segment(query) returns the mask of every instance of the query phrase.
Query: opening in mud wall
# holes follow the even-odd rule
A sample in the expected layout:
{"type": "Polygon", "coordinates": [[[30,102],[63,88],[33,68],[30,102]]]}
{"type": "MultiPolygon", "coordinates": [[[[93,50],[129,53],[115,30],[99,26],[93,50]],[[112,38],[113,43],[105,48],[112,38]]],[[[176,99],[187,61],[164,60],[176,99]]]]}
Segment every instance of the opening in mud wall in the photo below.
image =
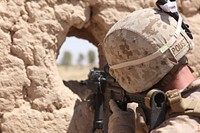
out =
{"type": "Polygon", "coordinates": [[[74,37],[66,37],[66,39],[64,43],[62,45],[60,49],[58,57],[56,61],[58,69],[59,72],[62,79],[65,80],[79,80],[86,79],[88,74],[90,70],[94,68],[98,68],[99,61],[98,50],[96,46],[91,43],[87,40],[82,39],[72,36],[74,37]]]}

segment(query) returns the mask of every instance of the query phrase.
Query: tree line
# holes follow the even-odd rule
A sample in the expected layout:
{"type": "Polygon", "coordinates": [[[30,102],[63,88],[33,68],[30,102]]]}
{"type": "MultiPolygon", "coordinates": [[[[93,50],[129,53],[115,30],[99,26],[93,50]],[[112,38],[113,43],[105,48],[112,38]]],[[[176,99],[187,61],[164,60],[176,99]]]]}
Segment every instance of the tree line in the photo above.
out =
{"type": "MultiPolygon", "coordinates": [[[[94,51],[93,50],[89,50],[86,56],[86,57],[81,53],[79,53],[78,58],[76,61],[76,63],[78,66],[82,66],[83,64],[83,62],[87,56],[87,61],[88,65],[95,65],[96,57],[96,55],[94,51]]],[[[70,51],[66,51],[65,50],[64,55],[61,61],[61,65],[65,65],[68,66],[72,65],[72,55],[70,51]]]]}

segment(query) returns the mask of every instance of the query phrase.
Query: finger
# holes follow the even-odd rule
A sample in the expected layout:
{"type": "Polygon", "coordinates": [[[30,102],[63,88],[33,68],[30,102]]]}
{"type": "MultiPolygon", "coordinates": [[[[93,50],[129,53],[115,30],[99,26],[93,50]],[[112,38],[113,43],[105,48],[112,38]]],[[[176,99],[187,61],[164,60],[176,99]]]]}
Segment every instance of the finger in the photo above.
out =
{"type": "Polygon", "coordinates": [[[121,111],[121,110],[113,99],[110,99],[109,103],[111,111],[114,113],[121,111]]]}
{"type": "Polygon", "coordinates": [[[127,112],[133,112],[135,111],[131,108],[127,108],[127,112]]]}
{"type": "Polygon", "coordinates": [[[133,103],[128,103],[127,106],[127,111],[130,112],[134,112],[135,109],[136,111],[136,109],[138,105],[139,104],[133,103]]]}

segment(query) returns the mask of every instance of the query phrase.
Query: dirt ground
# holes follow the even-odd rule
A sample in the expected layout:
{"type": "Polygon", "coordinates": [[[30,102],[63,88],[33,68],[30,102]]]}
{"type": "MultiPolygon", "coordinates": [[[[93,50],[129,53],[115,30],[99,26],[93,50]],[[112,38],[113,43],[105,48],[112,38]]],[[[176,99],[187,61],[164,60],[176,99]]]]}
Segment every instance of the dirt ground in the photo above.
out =
{"type": "Polygon", "coordinates": [[[90,70],[92,70],[93,67],[83,66],[85,67],[73,66],[66,66],[58,65],[57,68],[58,66],[58,70],[60,75],[62,79],[67,81],[68,80],[78,80],[78,81],[87,79],[88,74],[90,70]]]}

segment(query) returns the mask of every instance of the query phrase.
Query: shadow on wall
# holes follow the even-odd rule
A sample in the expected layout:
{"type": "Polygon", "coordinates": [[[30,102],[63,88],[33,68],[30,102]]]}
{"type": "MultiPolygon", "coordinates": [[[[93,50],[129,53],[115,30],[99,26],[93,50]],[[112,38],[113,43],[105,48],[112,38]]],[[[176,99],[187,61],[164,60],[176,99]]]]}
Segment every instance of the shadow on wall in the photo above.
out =
{"type": "Polygon", "coordinates": [[[80,100],[77,99],[74,108],[74,113],[72,117],[71,121],[69,125],[68,132],[66,133],[77,133],[82,132],[86,133],[87,132],[89,133],[91,130],[93,125],[94,111],[92,108],[91,103],[92,102],[86,99],[92,95],[92,91],[85,86],[81,84],[81,83],[77,81],[72,81],[72,80],[70,81],[63,81],[64,85],[70,89],[73,93],[77,94],[80,98],[80,100]]]}

